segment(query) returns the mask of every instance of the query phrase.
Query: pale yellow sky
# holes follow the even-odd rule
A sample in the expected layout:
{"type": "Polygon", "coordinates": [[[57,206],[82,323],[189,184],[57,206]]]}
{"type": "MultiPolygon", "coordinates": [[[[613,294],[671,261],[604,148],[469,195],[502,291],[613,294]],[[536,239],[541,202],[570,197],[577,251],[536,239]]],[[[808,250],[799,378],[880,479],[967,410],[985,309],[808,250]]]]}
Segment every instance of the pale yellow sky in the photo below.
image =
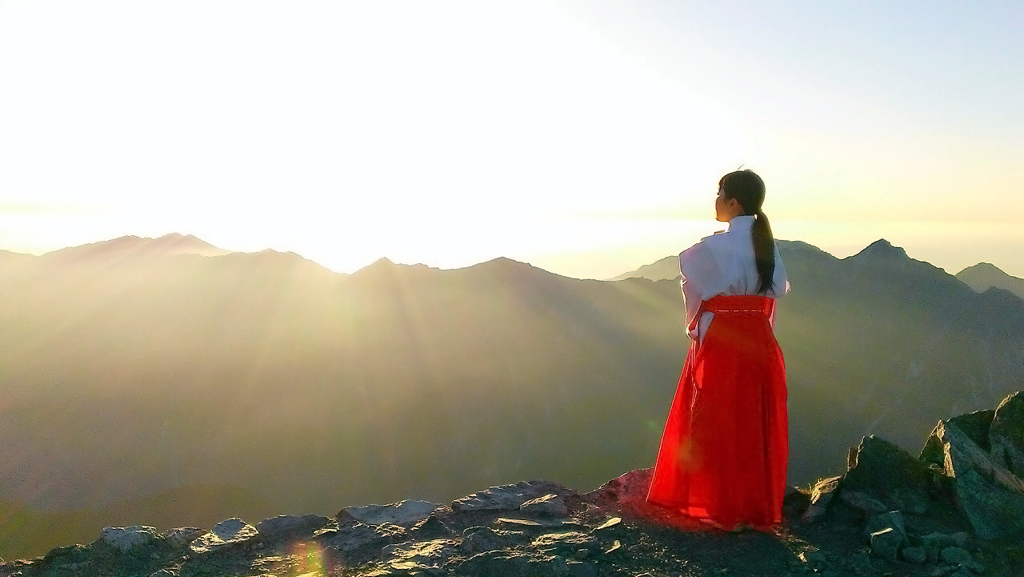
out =
{"type": "Polygon", "coordinates": [[[534,0],[511,2],[163,1],[0,0],[0,249],[34,253],[126,235],[192,234],[229,250],[289,249],[338,271],[351,272],[381,257],[453,268],[505,255],[571,276],[604,278],[677,252],[720,226],[711,219],[717,178],[742,164],[761,173],[769,187],[765,208],[780,238],[803,240],[843,257],[882,237],[951,272],[984,260],[1024,277],[1024,137],[1022,59],[1024,7],[981,2],[969,9],[942,2],[925,12],[878,3],[828,7],[783,3],[769,10],[753,2],[709,3],[534,0]]]}

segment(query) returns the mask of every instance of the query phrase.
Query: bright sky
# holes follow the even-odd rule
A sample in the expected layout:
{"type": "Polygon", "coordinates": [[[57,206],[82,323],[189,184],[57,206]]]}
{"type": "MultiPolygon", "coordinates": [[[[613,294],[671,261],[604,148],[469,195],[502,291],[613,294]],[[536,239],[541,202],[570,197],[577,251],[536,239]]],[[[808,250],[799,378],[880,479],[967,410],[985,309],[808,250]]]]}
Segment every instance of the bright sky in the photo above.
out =
{"type": "Polygon", "coordinates": [[[714,230],[713,203],[718,177],[742,164],[760,173],[768,185],[767,213],[779,238],[803,240],[843,257],[882,237],[951,272],[984,260],[1024,277],[1024,2],[1008,1],[800,2],[641,0],[390,1],[290,0],[0,0],[0,249],[34,253],[126,235],[192,234],[228,250],[289,249],[337,271],[351,272],[385,255],[397,262],[456,268],[503,255],[570,276],[605,278],[677,252],[714,230]]]}

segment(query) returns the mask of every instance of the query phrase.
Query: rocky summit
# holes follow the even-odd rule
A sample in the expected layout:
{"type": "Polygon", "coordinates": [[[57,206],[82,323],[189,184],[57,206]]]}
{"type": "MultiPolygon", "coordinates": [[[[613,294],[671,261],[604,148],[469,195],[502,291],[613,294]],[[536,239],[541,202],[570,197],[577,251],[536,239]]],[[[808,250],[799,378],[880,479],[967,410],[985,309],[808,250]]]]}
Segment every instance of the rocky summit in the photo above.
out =
{"type": "Polygon", "coordinates": [[[252,524],[234,517],[207,529],[186,527],[160,531],[148,526],[106,527],[92,544],[60,547],[37,559],[0,562],[0,577],[85,576],[193,577],[208,576],[540,576],[588,577],[777,576],[1024,576],[1024,391],[1005,398],[995,409],[962,415],[937,423],[918,457],[881,438],[869,436],[849,452],[847,473],[786,491],[784,523],[770,531],[721,531],[645,503],[651,470],[632,471],[587,494],[544,480],[492,487],[445,504],[411,500],[389,504],[345,507],[332,518],[315,515],[274,517],[252,524]]]}

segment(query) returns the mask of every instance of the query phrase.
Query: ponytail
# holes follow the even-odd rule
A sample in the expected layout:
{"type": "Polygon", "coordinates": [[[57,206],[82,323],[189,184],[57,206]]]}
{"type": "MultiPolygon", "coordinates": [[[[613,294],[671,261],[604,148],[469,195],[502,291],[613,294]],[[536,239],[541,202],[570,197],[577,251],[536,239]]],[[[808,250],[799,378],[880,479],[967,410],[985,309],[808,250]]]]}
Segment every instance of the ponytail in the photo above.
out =
{"type": "Polygon", "coordinates": [[[752,229],[752,239],[754,247],[755,263],[759,278],[758,294],[764,295],[774,288],[775,257],[774,252],[774,239],[769,221],[763,211],[759,210],[755,214],[755,219],[752,229]]]}
{"type": "Polygon", "coordinates": [[[726,197],[737,199],[745,214],[755,216],[752,231],[755,264],[759,279],[757,294],[765,295],[774,288],[775,254],[775,242],[768,219],[761,209],[765,194],[765,187],[762,179],[752,171],[747,169],[727,174],[720,179],[719,184],[726,197]]]}

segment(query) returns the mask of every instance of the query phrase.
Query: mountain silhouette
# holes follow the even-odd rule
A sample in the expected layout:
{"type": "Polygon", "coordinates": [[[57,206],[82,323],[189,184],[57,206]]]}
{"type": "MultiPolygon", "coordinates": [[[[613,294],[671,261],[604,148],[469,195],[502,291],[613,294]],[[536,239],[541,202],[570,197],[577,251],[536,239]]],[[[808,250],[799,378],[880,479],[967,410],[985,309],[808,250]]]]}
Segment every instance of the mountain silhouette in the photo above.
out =
{"type": "Polygon", "coordinates": [[[956,274],[957,278],[978,292],[984,292],[993,287],[1011,292],[1024,300],[1024,280],[1010,275],[990,263],[980,263],[966,268],[956,274]]]}
{"type": "Polygon", "coordinates": [[[172,233],[155,239],[126,236],[115,239],[62,249],[45,254],[47,261],[64,263],[73,262],[129,261],[157,258],[165,256],[183,254],[206,256],[221,256],[231,252],[216,247],[191,235],[184,236],[176,233],[172,233]]]}
{"type": "MultiPolygon", "coordinates": [[[[57,251],[0,270],[0,436],[0,499],[44,513],[107,507],[182,487],[219,486],[249,491],[280,513],[328,511],[338,503],[388,502],[412,496],[446,500],[486,486],[538,477],[585,489],[653,461],[687,346],[678,282],[635,278],[613,282],[571,279],[505,258],[455,270],[399,265],[383,259],[351,275],[338,275],[293,253],[169,254],[154,250],[137,259],[139,242],[129,240],[100,251],[57,251]]],[[[916,452],[920,432],[940,417],[991,406],[1023,381],[1024,301],[1003,291],[975,292],[951,275],[880,242],[847,259],[838,259],[803,242],[779,242],[795,290],[780,301],[776,330],[788,364],[791,435],[790,482],[802,483],[844,466],[839,457],[864,434],[877,433],[916,452]]],[[[160,517],[119,521],[161,524],[160,517]]]]}

